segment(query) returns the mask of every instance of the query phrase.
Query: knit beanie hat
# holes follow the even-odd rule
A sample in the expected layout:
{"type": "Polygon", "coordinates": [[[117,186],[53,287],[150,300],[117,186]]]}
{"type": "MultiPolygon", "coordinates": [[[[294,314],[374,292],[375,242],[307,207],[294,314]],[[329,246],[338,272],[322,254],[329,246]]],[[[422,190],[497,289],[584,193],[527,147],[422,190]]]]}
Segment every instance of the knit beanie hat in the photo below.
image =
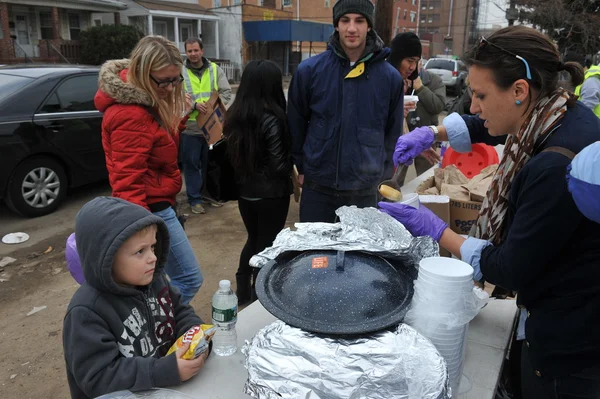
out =
{"type": "Polygon", "coordinates": [[[421,58],[422,52],[422,47],[420,39],[415,33],[409,32],[404,32],[395,36],[390,45],[391,49],[390,55],[388,57],[388,62],[395,68],[397,68],[403,59],[411,57],[417,57],[421,58]]]}
{"type": "Polygon", "coordinates": [[[363,15],[366,19],[368,23],[369,27],[373,28],[374,4],[369,0],[338,0],[333,8],[333,24],[336,28],[341,17],[346,14],[353,13],[359,14],[363,15]]]}

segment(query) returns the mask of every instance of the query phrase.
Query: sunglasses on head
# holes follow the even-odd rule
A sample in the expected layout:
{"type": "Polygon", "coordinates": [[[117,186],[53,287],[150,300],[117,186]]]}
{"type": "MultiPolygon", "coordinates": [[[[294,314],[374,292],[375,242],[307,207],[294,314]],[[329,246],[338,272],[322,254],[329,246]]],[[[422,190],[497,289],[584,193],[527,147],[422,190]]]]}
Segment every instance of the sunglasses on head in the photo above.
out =
{"type": "Polygon", "coordinates": [[[532,80],[530,69],[528,62],[522,57],[493,43],[489,41],[483,36],[481,36],[479,42],[479,46],[477,52],[477,56],[480,51],[488,45],[489,45],[514,57],[515,57],[524,63],[526,71],[526,77],[528,80],[532,80]]]}
{"type": "Polygon", "coordinates": [[[151,75],[149,75],[151,79],[155,82],[158,88],[166,88],[170,85],[174,85],[172,86],[175,87],[182,83],[184,80],[183,76],[181,75],[177,78],[169,80],[160,81],[155,78],[151,75]]]}

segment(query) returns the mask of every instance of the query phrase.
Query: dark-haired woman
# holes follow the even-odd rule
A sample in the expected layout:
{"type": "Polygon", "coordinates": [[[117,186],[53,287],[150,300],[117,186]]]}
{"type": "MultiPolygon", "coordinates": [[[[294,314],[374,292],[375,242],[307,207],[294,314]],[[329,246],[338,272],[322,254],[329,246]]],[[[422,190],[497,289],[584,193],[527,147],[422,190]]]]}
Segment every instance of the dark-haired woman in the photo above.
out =
{"type": "Polygon", "coordinates": [[[518,292],[517,302],[521,310],[517,334],[523,339],[521,366],[523,397],[527,399],[562,398],[600,398],[600,225],[586,218],[578,209],[568,188],[566,177],[571,158],[585,147],[600,139],[600,120],[571,94],[557,85],[560,71],[568,71],[575,86],[583,81],[582,67],[575,63],[562,64],[556,47],[547,37],[533,29],[521,26],[513,26],[498,31],[488,38],[483,38],[467,55],[470,85],[473,92],[471,110],[476,116],[449,115],[437,128],[419,128],[399,139],[394,156],[396,163],[405,163],[431,145],[435,136],[450,143],[459,152],[469,151],[471,143],[481,142],[493,145],[506,142],[503,156],[470,237],[466,240],[453,232],[445,223],[422,207],[418,210],[400,205],[379,204],[383,210],[401,222],[415,235],[430,235],[444,247],[473,266],[476,279],[484,279],[498,286],[518,292]]]}
{"type": "Polygon", "coordinates": [[[251,257],[271,245],[276,236],[284,226],[289,208],[290,196],[293,189],[290,176],[292,168],[291,153],[291,141],[286,122],[286,102],[282,85],[282,73],[275,63],[265,60],[251,61],[244,70],[235,100],[226,115],[224,126],[224,134],[227,140],[230,159],[235,172],[239,195],[238,206],[248,234],[247,241],[241,253],[238,271],[236,272],[237,294],[240,304],[246,303],[255,299],[254,286],[258,270],[250,267],[249,262],[251,257]]]}

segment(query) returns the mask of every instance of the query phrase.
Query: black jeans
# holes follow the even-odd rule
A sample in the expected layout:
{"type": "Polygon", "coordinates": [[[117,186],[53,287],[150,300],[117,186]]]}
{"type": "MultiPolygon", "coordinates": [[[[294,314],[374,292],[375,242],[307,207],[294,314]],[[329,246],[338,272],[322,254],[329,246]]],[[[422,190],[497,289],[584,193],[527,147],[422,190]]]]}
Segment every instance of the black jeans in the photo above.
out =
{"type": "Polygon", "coordinates": [[[241,198],[239,198],[238,203],[240,213],[248,234],[247,241],[241,253],[239,265],[236,275],[237,289],[236,293],[238,297],[239,303],[244,303],[255,299],[254,289],[256,276],[257,276],[259,269],[251,267],[248,263],[252,257],[271,245],[279,232],[284,228],[289,208],[290,200],[290,196],[279,198],[269,198],[252,201],[241,198]]]}
{"type": "Polygon", "coordinates": [[[356,195],[349,193],[339,193],[341,194],[325,193],[305,186],[303,187],[300,205],[300,222],[322,222],[333,223],[337,220],[335,212],[339,207],[346,206],[355,205],[360,208],[373,207],[377,207],[377,195],[375,191],[369,195],[356,195]]]}
{"type": "Polygon", "coordinates": [[[521,359],[521,380],[523,395],[523,399],[596,399],[600,398],[600,366],[596,366],[573,374],[568,376],[555,378],[541,376],[541,377],[536,376],[535,371],[530,363],[529,352],[527,345],[523,345],[521,359]]]}

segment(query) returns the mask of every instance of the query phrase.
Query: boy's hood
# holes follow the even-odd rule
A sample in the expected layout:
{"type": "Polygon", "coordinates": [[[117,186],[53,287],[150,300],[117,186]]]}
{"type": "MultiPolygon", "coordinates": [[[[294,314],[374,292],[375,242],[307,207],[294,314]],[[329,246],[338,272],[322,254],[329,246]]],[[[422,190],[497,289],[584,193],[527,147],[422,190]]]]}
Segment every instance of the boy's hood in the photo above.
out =
{"type": "Polygon", "coordinates": [[[77,250],[79,255],[86,283],[101,291],[122,295],[139,295],[138,289],[116,283],[113,278],[112,269],[115,255],[125,241],[143,228],[153,224],[157,226],[157,243],[155,247],[155,252],[157,259],[154,275],[162,272],[167,259],[169,244],[169,235],[166,225],[162,219],[140,206],[115,197],[98,197],[84,205],[77,215],[75,230],[77,250]]]}

